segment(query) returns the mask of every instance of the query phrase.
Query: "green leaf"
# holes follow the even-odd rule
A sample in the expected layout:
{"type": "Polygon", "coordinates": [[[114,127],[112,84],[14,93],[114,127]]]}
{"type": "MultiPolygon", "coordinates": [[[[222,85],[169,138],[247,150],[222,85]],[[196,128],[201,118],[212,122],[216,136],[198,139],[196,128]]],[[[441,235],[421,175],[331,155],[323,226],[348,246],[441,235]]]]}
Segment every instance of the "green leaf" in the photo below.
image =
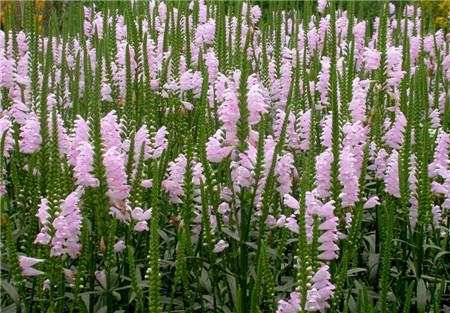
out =
{"type": "Polygon", "coordinates": [[[423,279],[419,279],[417,286],[417,311],[420,313],[424,313],[425,311],[427,300],[427,288],[425,283],[423,279]]]}
{"type": "Polygon", "coordinates": [[[4,280],[1,280],[1,285],[2,287],[15,303],[19,301],[19,295],[15,287],[15,286],[4,280]]]}

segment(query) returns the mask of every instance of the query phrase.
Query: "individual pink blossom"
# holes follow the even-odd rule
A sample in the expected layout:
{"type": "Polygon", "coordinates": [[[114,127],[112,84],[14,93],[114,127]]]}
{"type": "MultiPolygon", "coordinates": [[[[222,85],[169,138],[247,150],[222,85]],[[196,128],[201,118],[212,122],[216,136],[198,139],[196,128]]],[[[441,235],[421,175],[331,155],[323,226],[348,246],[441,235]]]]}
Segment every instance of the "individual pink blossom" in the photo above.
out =
{"type": "Polygon", "coordinates": [[[42,143],[42,139],[40,133],[40,124],[37,117],[34,113],[30,113],[24,123],[20,128],[20,140],[19,144],[20,148],[20,151],[24,153],[29,154],[33,153],[40,149],[42,143]]]}
{"type": "Polygon", "coordinates": [[[225,241],[221,239],[216,243],[214,247],[213,252],[218,253],[222,252],[223,251],[230,246],[229,245],[226,241],[225,241]]]}
{"type": "Polygon", "coordinates": [[[25,256],[20,256],[18,257],[19,261],[19,265],[21,270],[22,275],[26,277],[34,276],[38,276],[44,274],[44,272],[35,269],[33,266],[44,261],[43,259],[38,259],[25,256]]]}
{"type": "Polygon", "coordinates": [[[442,211],[439,205],[433,205],[432,207],[433,223],[434,227],[438,227],[441,225],[442,217],[442,211]]]}
{"type": "Polygon", "coordinates": [[[107,287],[107,279],[106,272],[103,270],[99,271],[96,271],[95,274],[96,279],[98,280],[103,289],[106,289],[107,287]]]}
{"type": "Polygon", "coordinates": [[[125,250],[126,246],[124,241],[122,240],[118,240],[114,245],[114,251],[118,253],[119,253],[125,250]]]}
{"type": "Polygon", "coordinates": [[[286,221],[284,226],[292,232],[298,234],[299,232],[299,226],[296,219],[295,215],[291,215],[291,216],[286,218],[286,221]]]}
{"type": "Polygon", "coordinates": [[[369,209],[373,208],[378,205],[380,204],[378,196],[373,196],[366,201],[363,206],[364,209],[369,209]]]}
{"type": "Polygon", "coordinates": [[[140,232],[148,230],[147,219],[148,221],[151,217],[152,210],[150,209],[143,211],[140,207],[136,207],[131,213],[133,220],[137,221],[137,223],[134,228],[135,231],[140,232]]]}
{"type": "Polygon", "coordinates": [[[144,179],[146,180],[142,180],[140,184],[140,186],[146,189],[151,188],[153,186],[153,182],[152,179],[144,179]]]}
{"type": "Polygon", "coordinates": [[[285,194],[283,197],[284,201],[284,205],[285,205],[290,208],[294,209],[295,211],[299,210],[300,206],[298,201],[295,198],[288,194],[285,194]]]}

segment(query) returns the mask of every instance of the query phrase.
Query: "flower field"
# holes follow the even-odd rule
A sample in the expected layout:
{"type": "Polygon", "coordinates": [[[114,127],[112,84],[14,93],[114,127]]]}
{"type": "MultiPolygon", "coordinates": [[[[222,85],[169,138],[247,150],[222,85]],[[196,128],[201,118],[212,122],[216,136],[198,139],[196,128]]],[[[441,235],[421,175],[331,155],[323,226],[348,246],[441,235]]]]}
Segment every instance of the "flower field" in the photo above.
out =
{"type": "Polygon", "coordinates": [[[306,312],[363,313],[433,313],[450,312],[450,34],[433,26],[417,4],[378,2],[373,17],[365,16],[360,2],[328,1],[151,1],[60,2],[51,14],[41,15],[42,2],[24,1],[5,7],[1,14],[0,47],[0,148],[1,312],[96,313],[145,312],[302,313],[306,312]]]}

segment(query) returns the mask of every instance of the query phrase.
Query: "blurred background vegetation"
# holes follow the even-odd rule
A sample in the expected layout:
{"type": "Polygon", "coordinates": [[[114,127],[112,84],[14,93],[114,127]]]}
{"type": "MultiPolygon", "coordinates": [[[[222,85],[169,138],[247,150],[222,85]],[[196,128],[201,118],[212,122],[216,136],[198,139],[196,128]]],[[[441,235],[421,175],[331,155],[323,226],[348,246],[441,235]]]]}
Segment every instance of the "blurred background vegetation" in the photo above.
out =
{"type": "MultiPolygon", "coordinates": [[[[422,8],[422,13],[423,21],[428,29],[442,29],[447,32],[450,30],[450,0],[429,0],[409,1],[397,0],[391,2],[396,6],[398,15],[404,10],[402,10],[407,4],[416,3],[422,8]]],[[[65,6],[69,3],[73,4],[73,1],[53,1],[35,0],[35,16],[37,20],[38,27],[45,27],[47,21],[52,14],[60,15],[64,10],[65,6]]],[[[7,22],[17,26],[22,25],[21,19],[24,1],[0,0],[0,25],[3,30],[7,22]]],[[[302,8],[306,1],[292,0],[283,0],[279,1],[271,0],[253,0],[252,3],[260,5],[265,19],[270,19],[270,13],[273,10],[283,9],[302,8]]],[[[374,17],[379,15],[383,1],[372,0],[368,1],[354,1],[356,15],[361,19],[372,20],[374,17]]],[[[345,9],[351,2],[347,0],[336,0],[337,6],[345,9]]],[[[90,4],[94,3],[100,8],[105,1],[76,1],[80,4],[90,4]]],[[[237,2],[232,0],[224,0],[232,10],[237,2]]],[[[117,1],[117,7],[119,8],[125,4],[121,1],[117,1]]],[[[173,0],[174,3],[187,0],[173,0]]],[[[205,0],[213,2],[214,0],[205,0]]]]}

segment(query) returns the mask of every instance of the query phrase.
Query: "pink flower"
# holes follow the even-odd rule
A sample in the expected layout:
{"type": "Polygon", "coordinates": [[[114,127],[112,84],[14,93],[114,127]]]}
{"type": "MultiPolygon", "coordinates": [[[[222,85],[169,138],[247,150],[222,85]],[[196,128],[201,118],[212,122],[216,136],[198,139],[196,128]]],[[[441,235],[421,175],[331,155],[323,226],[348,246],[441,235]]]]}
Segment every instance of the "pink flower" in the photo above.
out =
{"type": "Polygon", "coordinates": [[[122,240],[118,240],[114,245],[114,251],[118,253],[122,252],[126,247],[125,242],[122,240]]]}
{"type": "Polygon", "coordinates": [[[219,240],[215,245],[213,251],[213,252],[218,253],[222,252],[224,250],[228,247],[229,247],[229,244],[227,242],[223,240],[219,240]]]}
{"type": "Polygon", "coordinates": [[[140,186],[146,189],[151,188],[153,184],[153,183],[151,179],[144,179],[146,180],[142,180],[140,184],[140,186]]]}
{"type": "Polygon", "coordinates": [[[136,221],[139,222],[135,225],[134,229],[135,231],[140,232],[148,230],[147,219],[148,221],[151,217],[151,213],[152,213],[151,209],[144,211],[140,208],[136,207],[131,213],[132,218],[136,221]]]}
{"type": "Polygon", "coordinates": [[[316,170],[315,181],[317,195],[321,198],[325,198],[330,196],[331,180],[331,165],[333,161],[333,156],[330,149],[327,149],[316,157],[316,162],[315,166],[316,170]]]}
{"type": "Polygon", "coordinates": [[[284,198],[284,205],[297,211],[300,207],[299,203],[295,198],[288,194],[285,194],[283,198],[284,198]]]}
{"type": "Polygon", "coordinates": [[[363,55],[366,69],[370,71],[378,69],[380,65],[381,57],[381,53],[375,49],[367,48],[365,48],[363,55]]]}
{"type": "Polygon", "coordinates": [[[206,22],[208,23],[200,24],[198,25],[196,30],[195,33],[195,44],[199,46],[204,43],[205,44],[212,44],[214,40],[215,36],[215,20],[211,19],[210,19],[206,22]]]}
{"type": "Polygon", "coordinates": [[[297,292],[292,292],[289,299],[285,300],[280,300],[278,303],[278,307],[276,313],[298,313],[300,309],[300,294],[297,292]]]}
{"type": "Polygon", "coordinates": [[[450,134],[449,134],[442,130],[440,130],[436,140],[437,142],[434,154],[432,163],[429,165],[428,170],[430,176],[433,177],[437,176],[438,168],[447,168],[450,163],[449,157],[450,149],[450,134]]]}
{"type": "Polygon", "coordinates": [[[319,269],[314,275],[312,279],[312,286],[310,290],[308,290],[307,296],[307,300],[304,308],[308,311],[320,311],[324,310],[330,306],[327,302],[331,297],[334,293],[335,286],[330,282],[331,276],[329,272],[329,267],[326,265],[322,265],[319,269]]]}
{"type": "Polygon", "coordinates": [[[353,80],[352,89],[353,87],[352,94],[352,99],[349,105],[349,109],[352,116],[352,121],[354,122],[359,121],[363,122],[366,118],[365,114],[366,112],[366,100],[370,83],[369,80],[361,80],[358,76],[353,80]]]}
{"type": "Polygon", "coordinates": [[[121,138],[122,126],[118,123],[116,113],[115,111],[112,111],[102,118],[100,123],[101,125],[101,135],[105,151],[106,151],[113,147],[120,148],[122,147],[122,140],[121,138]]]}
{"type": "Polygon", "coordinates": [[[106,151],[103,157],[103,163],[105,167],[106,177],[108,188],[107,194],[110,199],[110,201],[113,205],[117,205],[122,202],[128,197],[131,187],[127,183],[127,175],[125,169],[125,156],[119,152],[117,147],[113,146],[113,147],[106,151]]]}
{"type": "Polygon", "coordinates": [[[20,147],[20,151],[24,153],[29,154],[33,153],[40,149],[42,142],[40,131],[40,124],[37,117],[34,113],[30,113],[24,123],[20,128],[20,137],[21,139],[19,143],[20,147]]]}
{"type": "Polygon", "coordinates": [[[217,112],[219,119],[223,124],[226,134],[226,142],[232,144],[236,141],[236,125],[239,119],[240,115],[237,96],[236,91],[232,88],[227,88],[224,93],[224,101],[219,107],[217,112]]]}
{"type": "Polygon", "coordinates": [[[249,115],[248,119],[249,125],[254,125],[259,123],[262,114],[266,113],[268,108],[268,104],[266,102],[262,85],[259,82],[256,77],[257,76],[253,74],[248,77],[247,82],[247,86],[248,90],[247,95],[247,100],[249,115]]]}
{"type": "Polygon", "coordinates": [[[318,3],[318,12],[323,13],[324,13],[328,1],[326,0],[319,0],[318,3]]]}
{"type": "Polygon", "coordinates": [[[220,162],[229,155],[232,149],[232,147],[226,146],[224,146],[224,135],[222,129],[218,129],[214,135],[210,137],[207,143],[206,144],[206,152],[208,161],[215,163],[219,163],[220,162]]]}
{"type": "Polygon", "coordinates": [[[342,207],[346,207],[353,206],[358,201],[359,187],[358,181],[358,177],[355,170],[355,159],[348,146],[345,146],[340,155],[339,168],[339,173],[338,177],[341,184],[343,186],[341,194],[339,196],[342,202],[342,207]]]}
{"type": "Polygon", "coordinates": [[[3,138],[3,151],[0,151],[0,155],[1,154],[5,157],[9,157],[9,152],[13,149],[14,141],[12,135],[12,125],[11,121],[6,117],[8,116],[3,116],[5,117],[0,118],[0,142],[1,142],[3,138]]]}
{"type": "Polygon", "coordinates": [[[52,240],[51,256],[59,256],[67,254],[72,258],[76,258],[80,252],[81,248],[81,244],[79,242],[79,238],[81,234],[82,219],[79,204],[80,199],[83,193],[83,189],[79,187],[79,188],[67,196],[65,200],[61,203],[60,208],[61,210],[58,216],[54,219],[52,224],[55,230],[52,240]]]}
{"type": "Polygon", "coordinates": [[[231,176],[233,180],[236,190],[240,190],[240,187],[249,187],[253,182],[253,173],[254,165],[256,162],[256,148],[250,145],[247,150],[243,153],[239,153],[238,157],[238,161],[233,161],[231,164],[231,176]]]}
{"type": "Polygon", "coordinates": [[[262,15],[262,13],[260,7],[257,5],[255,5],[251,7],[251,16],[253,24],[256,24],[260,19],[262,15]]]}
{"type": "Polygon", "coordinates": [[[301,115],[298,120],[299,127],[300,149],[303,151],[308,151],[310,148],[310,143],[311,121],[311,110],[307,110],[302,114],[301,115]]]}
{"type": "Polygon", "coordinates": [[[96,278],[99,282],[101,286],[105,289],[107,288],[107,279],[106,274],[104,270],[100,271],[96,271],[95,274],[96,278]]]}
{"type": "Polygon", "coordinates": [[[157,131],[153,139],[150,144],[149,153],[150,154],[152,159],[158,159],[167,148],[168,146],[168,141],[166,137],[168,133],[166,127],[164,126],[157,131]]]}
{"type": "Polygon", "coordinates": [[[318,90],[320,94],[320,102],[323,106],[324,105],[328,102],[328,95],[329,89],[328,89],[330,74],[330,58],[325,56],[323,56],[321,60],[322,69],[318,76],[318,81],[316,85],[317,92],[318,90]]]}
{"type": "Polygon", "coordinates": [[[298,234],[299,232],[299,226],[295,217],[295,215],[291,215],[290,217],[286,218],[286,221],[284,226],[290,230],[290,231],[295,233],[298,234]]]}
{"type": "Polygon", "coordinates": [[[19,265],[23,276],[28,277],[32,276],[36,276],[44,274],[44,272],[34,269],[33,266],[44,261],[43,259],[38,259],[25,256],[20,256],[18,257],[19,261],[19,265]]]}
{"type": "Polygon", "coordinates": [[[403,113],[399,110],[396,111],[396,116],[395,121],[393,125],[386,133],[383,137],[384,140],[388,146],[394,149],[400,149],[403,143],[403,136],[407,122],[407,121],[403,113]]]}
{"type": "Polygon", "coordinates": [[[321,139],[321,143],[324,147],[329,148],[331,148],[332,142],[331,144],[332,134],[332,119],[331,115],[327,115],[322,121],[322,134],[320,138],[321,139]]]}
{"type": "Polygon", "coordinates": [[[387,162],[387,164],[386,173],[384,178],[385,188],[387,193],[395,197],[400,198],[399,180],[398,167],[398,152],[394,149],[387,162]]]}
{"type": "Polygon", "coordinates": [[[378,196],[373,196],[366,201],[363,206],[364,209],[369,209],[373,208],[378,205],[380,204],[378,196]]]}
{"type": "Polygon", "coordinates": [[[322,205],[318,206],[315,213],[326,220],[319,225],[319,229],[325,231],[319,238],[318,241],[321,245],[319,246],[319,250],[323,252],[317,257],[321,260],[329,261],[337,258],[337,253],[336,253],[339,249],[335,243],[338,238],[338,234],[337,227],[338,221],[334,214],[334,201],[330,201],[322,205]]]}
{"type": "Polygon", "coordinates": [[[77,159],[79,152],[78,147],[84,142],[89,142],[89,135],[90,129],[88,124],[81,116],[77,116],[75,123],[74,131],[71,137],[70,142],[70,149],[68,152],[68,158],[69,162],[72,166],[76,166],[77,159]]]}
{"type": "Polygon", "coordinates": [[[2,51],[0,51],[0,87],[10,88],[13,87],[14,62],[13,58],[9,59],[5,56],[5,50],[2,49],[2,51]]]}
{"type": "Polygon", "coordinates": [[[147,160],[150,156],[149,151],[149,142],[150,144],[148,130],[146,125],[144,123],[139,129],[136,133],[134,139],[134,160],[137,164],[142,154],[143,160],[147,160]]]}
{"type": "Polygon", "coordinates": [[[217,78],[219,62],[215,53],[213,49],[211,48],[210,48],[205,55],[205,63],[207,67],[208,71],[208,79],[209,81],[213,81],[217,78]]]}
{"type": "Polygon", "coordinates": [[[76,179],[76,183],[83,186],[90,187],[99,187],[99,181],[92,173],[94,169],[93,165],[94,161],[94,152],[92,147],[90,143],[84,141],[77,147],[78,155],[76,159],[76,163],[74,169],[74,176],[76,179]]]}
{"type": "Polygon", "coordinates": [[[112,102],[113,100],[111,96],[111,92],[112,92],[111,88],[109,84],[104,82],[102,85],[101,90],[101,100],[104,101],[108,102],[112,102]]]}
{"type": "Polygon", "coordinates": [[[282,194],[287,194],[291,192],[292,188],[292,184],[293,174],[295,170],[294,159],[291,153],[286,153],[278,158],[278,161],[276,162],[275,171],[277,177],[278,185],[277,190],[282,194]]]}
{"type": "Polygon", "coordinates": [[[184,185],[184,177],[187,165],[187,161],[186,157],[181,153],[175,160],[169,163],[168,168],[168,173],[165,180],[162,181],[162,189],[168,193],[169,195],[170,202],[177,204],[182,203],[182,201],[180,197],[184,195],[183,187],[184,185]]]}

